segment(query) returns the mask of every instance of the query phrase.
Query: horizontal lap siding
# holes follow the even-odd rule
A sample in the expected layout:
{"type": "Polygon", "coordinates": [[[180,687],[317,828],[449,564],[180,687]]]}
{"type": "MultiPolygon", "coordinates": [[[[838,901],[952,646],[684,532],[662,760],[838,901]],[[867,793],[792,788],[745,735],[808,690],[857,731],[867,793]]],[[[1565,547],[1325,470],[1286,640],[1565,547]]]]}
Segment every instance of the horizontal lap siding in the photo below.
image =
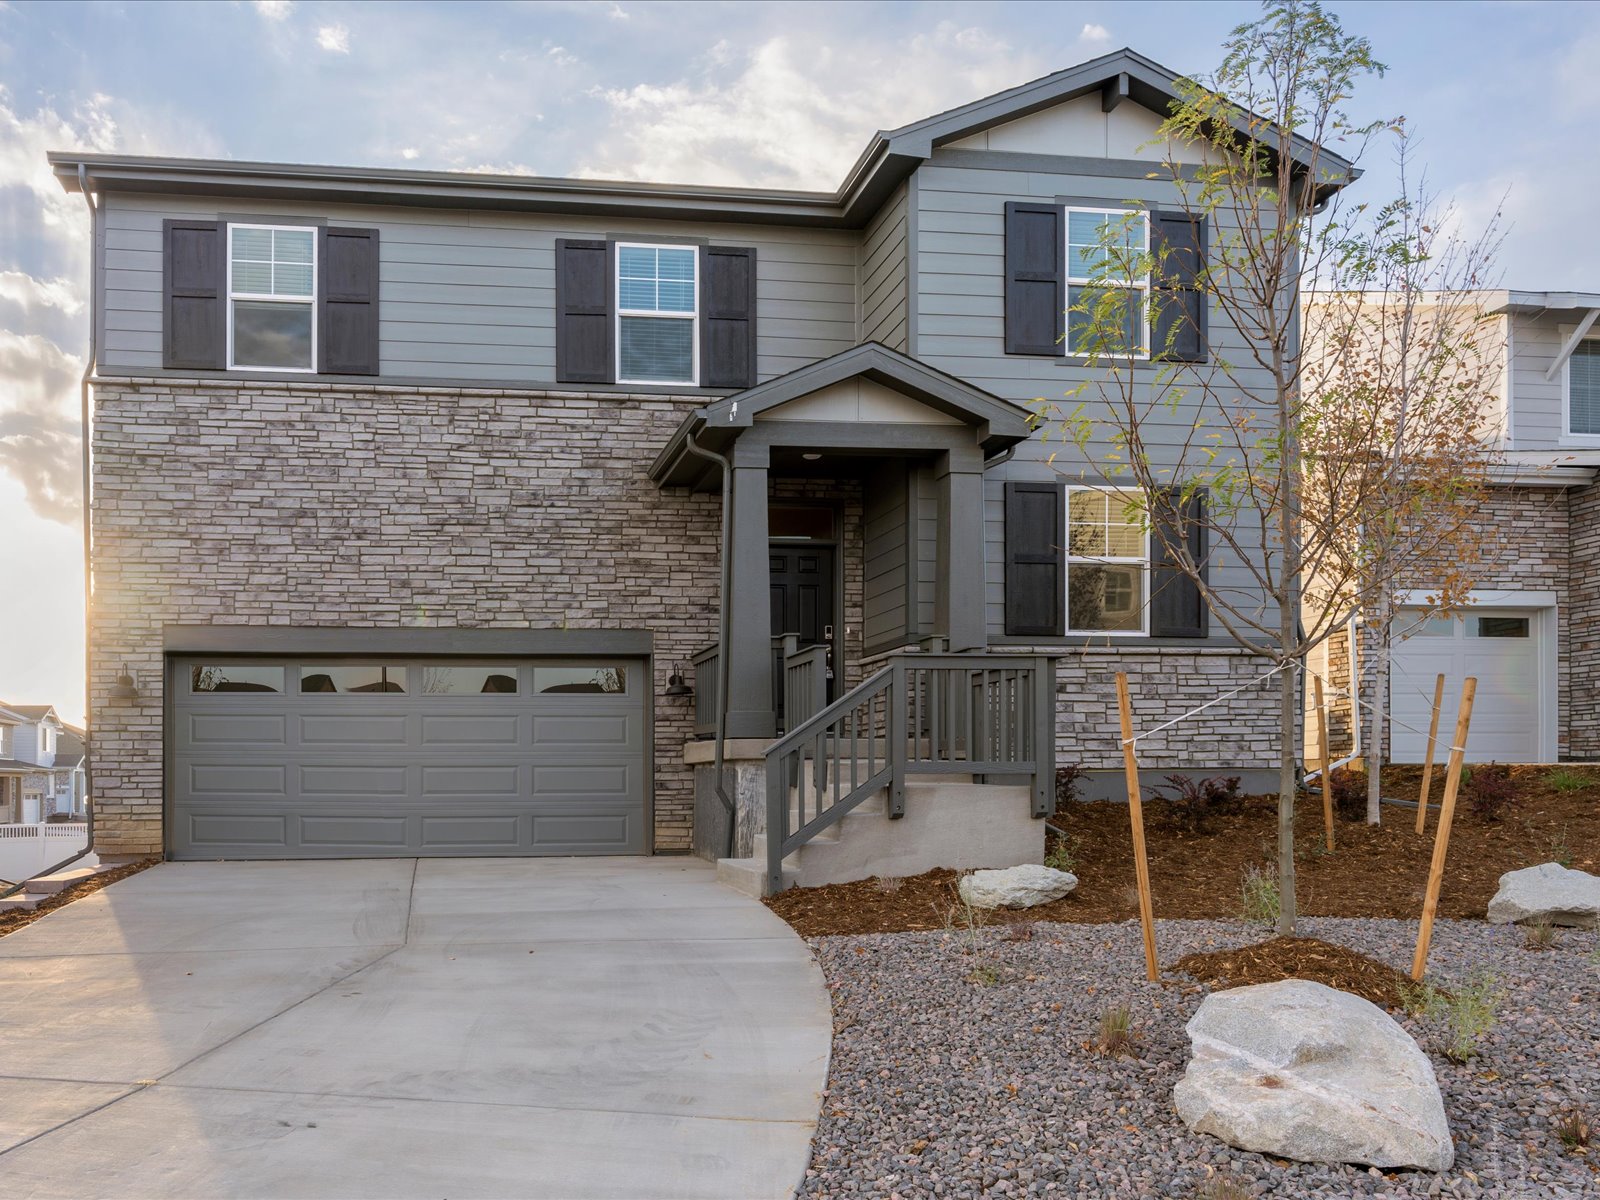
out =
{"type": "Polygon", "coordinates": [[[877,341],[900,351],[906,350],[908,293],[907,288],[907,237],[908,189],[903,184],[867,226],[861,249],[861,341],[877,341]]]}
{"type": "Polygon", "coordinates": [[[864,488],[864,560],[863,648],[868,654],[898,646],[907,639],[907,536],[906,532],[907,500],[906,476],[902,464],[891,463],[866,478],[864,488]]]}
{"type": "MultiPolygon", "coordinates": [[[[1057,402],[1064,411],[1097,404],[1092,381],[1105,375],[1049,357],[1011,356],[1004,353],[1004,204],[1009,200],[1099,199],[1111,207],[1132,199],[1158,206],[1177,203],[1172,185],[1160,181],[943,165],[937,155],[919,174],[917,190],[918,267],[915,296],[919,359],[1026,407],[1041,399],[1057,402]],[[1088,381],[1092,387],[1069,397],[1068,393],[1088,381]]],[[[1038,435],[1021,445],[1009,463],[988,470],[985,483],[986,597],[990,637],[1004,638],[1004,481],[1014,479],[1093,478],[1114,451],[1105,441],[1089,445],[1087,457],[1061,435],[1058,424],[1047,423],[1038,435]]],[[[1193,431],[1192,419],[1157,408],[1143,431],[1155,457],[1176,463],[1193,431]]],[[[1244,366],[1248,353],[1241,336],[1212,316],[1212,352],[1235,365],[1235,376],[1265,392],[1271,380],[1265,372],[1244,366]]],[[[1211,580],[1254,607],[1259,593],[1250,570],[1234,555],[1224,555],[1212,565],[1211,580]]],[[[1186,462],[1203,462],[1197,448],[1189,450],[1186,462]]],[[[1260,553],[1258,540],[1246,546],[1252,555],[1260,553]]],[[[1213,639],[1226,640],[1213,622],[1213,639]]]]}
{"type": "Polygon", "coordinates": [[[1564,319],[1576,323],[1571,314],[1559,318],[1551,314],[1533,315],[1518,314],[1513,317],[1510,391],[1512,445],[1517,450],[1555,448],[1563,438],[1565,367],[1551,381],[1544,378],[1564,342],[1560,325],[1564,319]]]}
{"type": "Polygon", "coordinates": [[[292,220],[316,217],[335,225],[379,228],[382,374],[468,381],[547,382],[554,380],[554,244],[561,237],[704,238],[716,243],[757,248],[758,374],[765,380],[848,348],[856,342],[860,233],[748,226],[487,212],[451,212],[378,206],[332,205],[321,207],[261,201],[241,202],[110,194],[105,210],[106,238],[103,364],[108,370],[161,367],[162,221],[167,218],[226,217],[247,208],[251,217],[292,220]]]}

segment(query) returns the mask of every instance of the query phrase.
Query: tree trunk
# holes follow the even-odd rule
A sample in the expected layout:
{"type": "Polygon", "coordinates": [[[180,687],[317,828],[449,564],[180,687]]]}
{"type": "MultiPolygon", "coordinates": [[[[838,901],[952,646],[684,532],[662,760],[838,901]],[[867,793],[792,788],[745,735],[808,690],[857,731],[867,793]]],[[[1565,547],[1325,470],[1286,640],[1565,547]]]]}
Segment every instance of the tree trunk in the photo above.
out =
{"type": "MultiPolygon", "coordinates": [[[[1384,738],[1388,687],[1392,609],[1388,586],[1380,586],[1374,603],[1371,622],[1363,628],[1373,630],[1372,664],[1372,687],[1368,712],[1368,735],[1366,745],[1367,805],[1366,820],[1369,825],[1379,825],[1381,821],[1381,769],[1384,762],[1384,738]]],[[[1360,697],[1360,680],[1353,681],[1354,695],[1360,697]]],[[[1359,719],[1359,704],[1353,701],[1353,715],[1359,719]]]]}
{"type": "Polygon", "coordinates": [[[1278,876],[1280,899],[1278,934],[1286,936],[1294,936],[1297,920],[1294,832],[1295,803],[1297,794],[1297,771],[1296,738],[1298,719],[1298,676],[1290,665],[1279,674],[1280,692],[1280,766],[1278,816],[1278,876]]]}

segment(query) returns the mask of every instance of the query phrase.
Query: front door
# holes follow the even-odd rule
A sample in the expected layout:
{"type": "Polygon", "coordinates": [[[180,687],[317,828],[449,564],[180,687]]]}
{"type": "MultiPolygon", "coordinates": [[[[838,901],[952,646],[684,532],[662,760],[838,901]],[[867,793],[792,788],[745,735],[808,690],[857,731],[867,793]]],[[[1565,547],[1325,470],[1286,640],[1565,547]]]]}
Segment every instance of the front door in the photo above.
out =
{"type": "Polygon", "coordinates": [[[825,642],[832,646],[834,638],[834,548],[830,546],[786,546],[780,544],[771,546],[771,627],[775,637],[790,633],[798,634],[800,649],[825,642]]]}

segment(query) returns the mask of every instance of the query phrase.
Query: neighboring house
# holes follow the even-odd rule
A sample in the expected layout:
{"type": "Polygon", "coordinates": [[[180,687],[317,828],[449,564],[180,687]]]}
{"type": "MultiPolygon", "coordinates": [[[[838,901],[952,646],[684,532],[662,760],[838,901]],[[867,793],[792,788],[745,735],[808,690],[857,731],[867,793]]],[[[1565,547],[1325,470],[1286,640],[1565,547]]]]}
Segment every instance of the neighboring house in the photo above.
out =
{"type": "Polygon", "coordinates": [[[23,810],[22,792],[24,779],[34,771],[33,765],[16,759],[17,728],[26,723],[23,716],[0,706],[0,825],[21,823],[23,810]]]}
{"type": "Polygon", "coordinates": [[[87,734],[84,729],[63,723],[56,749],[55,791],[52,808],[52,816],[80,818],[86,815],[88,798],[87,793],[87,734]]]}
{"type": "MultiPolygon", "coordinates": [[[[715,852],[693,739],[711,731],[718,658],[727,654],[729,750],[755,760],[808,693],[807,713],[912,647],[963,653],[972,705],[1012,685],[1031,651],[1059,656],[1056,674],[1006,712],[1009,752],[1113,771],[1120,765],[1112,672],[1132,673],[1140,722],[1153,725],[1258,676],[1262,667],[1211,626],[1196,589],[1158,560],[1098,471],[1031,432],[1029,401],[1062,395],[1089,376],[1064,327],[1082,248],[1132,207],[1179,264],[1206,250],[1206,231],[1173,212],[1175,190],[1150,142],[1176,91],[1172,73],[1125,50],[873,138],[837,192],[812,192],[52,153],[58,180],[95,203],[92,696],[98,848],[104,853],[218,857],[715,852]],[[776,682],[820,660],[805,647],[823,646],[832,676],[792,696],[776,682]],[[724,504],[731,615],[726,646],[717,647],[724,504]]],[[[1149,767],[1222,769],[1269,781],[1276,737],[1271,694],[1245,691],[1140,745],[1149,767]]],[[[1243,356],[1235,330],[1200,312],[1190,291],[1184,357],[1243,356]]],[[[901,694],[892,705],[914,734],[936,723],[901,694]]],[[[1138,328],[1130,352],[1141,362],[1167,331],[1138,328]]],[[[1218,564],[1217,583],[1249,587],[1239,564],[1218,564]]],[[[1035,816],[1051,783],[1036,771],[1035,816]]]]}
{"type": "MultiPolygon", "coordinates": [[[[73,731],[71,741],[64,742],[70,731],[50,705],[11,705],[0,708],[0,729],[4,729],[4,752],[0,752],[0,776],[14,779],[15,804],[11,809],[13,821],[30,824],[44,821],[56,813],[82,813],[81,802],[75,802],[84,768],[84,751],[80,731],[73,731]]],[[[7,798],[0,791],[0,804],[7,798]]]]}
{"type": "MultiPolygon", "coordinates": [[[[1422,603],[1439,581],[1420,571],[1404,591],[1418,604],[1396,624],[1389,705],[1394,716],[1387,757],[1401,763],[1422,761],[1437,674],[1448,678],[1442,732],[1451,728],[1463,678],[1473,674],[1479,682],[1467,748],[1469,761],[1539,762],[1600,759],[1600,583],[1592,568],[1600,549],[1600,326],[1600,293],[1493,291],[1478,296],[1483,346],[1499,354],[1497,398],[1490,416],[1497,459],[1490,496],[1481,518],[1483,541],[1492,548],[1491,562],[1463,613],[1420,621],[1422,603]]],[[[1376,634],[1354,622],[1312,660],[1343,690],[1348,690],[1352,639],[1360,672],[1370,680],[1376,634]]],[[[1359,749],[1367,728],[1351,737],[1348,699],[1336,701],[1331,749],[1335,758],[1359,749]]]]}

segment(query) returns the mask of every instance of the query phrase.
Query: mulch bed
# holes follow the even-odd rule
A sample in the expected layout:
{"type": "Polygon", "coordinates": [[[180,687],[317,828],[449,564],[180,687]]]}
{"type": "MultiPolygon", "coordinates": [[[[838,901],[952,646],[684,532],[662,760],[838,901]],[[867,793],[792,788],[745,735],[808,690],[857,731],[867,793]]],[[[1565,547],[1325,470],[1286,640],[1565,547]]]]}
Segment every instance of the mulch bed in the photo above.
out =
{"type": "Polygon", "coordinates": [[[74,884],[44,901],[33,910],[13,910],[0,912],[0,937],[6,936],[61,907],[159,863],[160,857],[152,857],[102,872],[74,884]]]}
{"type": "MultiPolygon", "coordinates": [[[[1583,788],[1561,792],[1547,785],[1550,768],[1512,768],[1519,795],[1501,821],[1488,822],[1460,806],[1452,832],[1438,915],[1445,918],[1482,919],[1502,873],[1568,856],[1573,868],[1600,873],[1600,771],[1569,768],[1594,780],[1583,788]]],[[[1321,798],[1307,794],[1296,807],[1297,895],[1300,915],[1413,919],[1419,915],[1433,847],[1437,813],[1430,812],[1426,834],[1415,835],[1415,810],[1385,805],[1381,826],[1337,820],[1334,853],[1323,853],[1321,798]]],[[[1188,830],[1172,804],[1160,799],[1144,803],[1154,906],[1157,918],[1232,918],[1241,915],[1241,878],[1247,866],[1266,867],[1276,860],[1276,798],[1251,796],[1233,813],[1212,815],[1200,832],[1188,830]]],[[[1138,916],[1127,805],[1121,802],[1074,803],[1050,820],[1052,845],[1062,837],[1074,860],[1079,887],[1065,899],[1023,911],[980,914],[985,925],[1034,920],[1098,923],[1127,921],[1138,916]]],[[[766,902],[804,937],[935,929],[963,916],[955,895],[956,871],[938,870],[882,885],[877,880],[789,891],[766,902]]],[[[1386,795],[1415,797],[1420,768],[1391,768],[1384,773],[1386,795]]],[[[1433,795],[1437,803],[1443,784],[1436,778],[1433,795]]]]}
{"type": "Polygon", "coordinates": [[[1188,954],[1170,965],[1169,970],[1181,972],[1214,987],[1228,988],[1296,979],[1311,980],[1353,994],[1390,1009],[1403,1008],[1409,990],[1414,986],[1408,976],[1387,964],[1350,949],[1314,938],[1280,937],[1229,950],[1188,954]]]}

